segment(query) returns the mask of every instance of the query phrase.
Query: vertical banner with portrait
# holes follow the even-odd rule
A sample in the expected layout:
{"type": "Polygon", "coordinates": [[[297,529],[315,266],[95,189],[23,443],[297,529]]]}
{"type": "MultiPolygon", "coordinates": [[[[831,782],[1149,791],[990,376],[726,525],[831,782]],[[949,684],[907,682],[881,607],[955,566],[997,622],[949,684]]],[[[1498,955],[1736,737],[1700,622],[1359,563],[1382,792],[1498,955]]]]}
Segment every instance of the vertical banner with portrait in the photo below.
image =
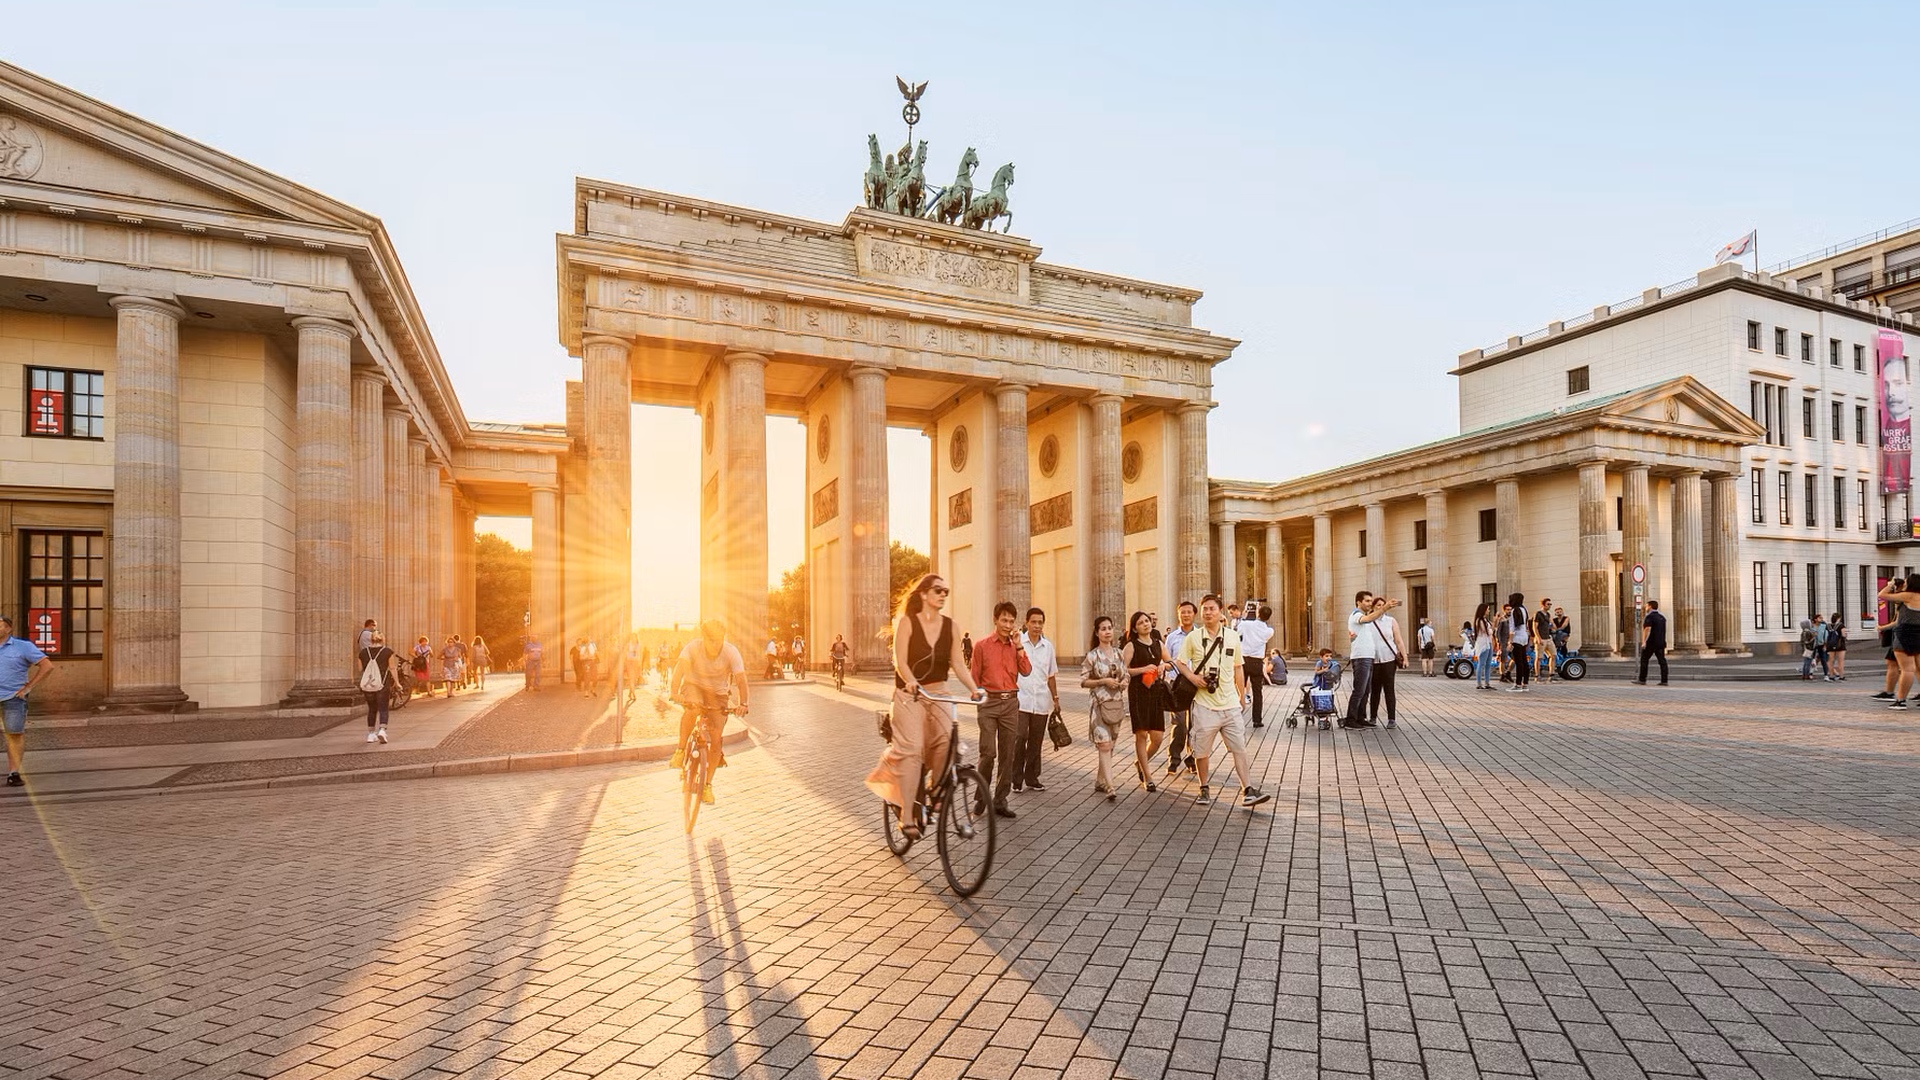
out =
{"type": "Polygon", "coordinates": [[[1884,329],[1877,331],[1875,385],[1880,435],[1881,494],[1905,494],[1910,488],[1911,431],[1911,390],[1902,334],[1884,329]]]}

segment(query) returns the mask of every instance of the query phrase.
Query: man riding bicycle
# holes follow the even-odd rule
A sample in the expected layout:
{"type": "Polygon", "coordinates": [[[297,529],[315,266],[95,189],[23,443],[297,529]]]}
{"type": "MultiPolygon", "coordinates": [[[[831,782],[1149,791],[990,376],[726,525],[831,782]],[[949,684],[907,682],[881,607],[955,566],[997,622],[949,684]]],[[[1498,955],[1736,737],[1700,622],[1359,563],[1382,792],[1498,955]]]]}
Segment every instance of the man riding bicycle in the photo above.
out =
{"type": "MultiPolygon", "coordinates": [[[[724,624],[719,619],[710,619],[700,624],[700,634],[681,651],[669,681],[670,697],[683,705],[678,744],[670,762],[670,768],[684,768],[684,748],[692,733],[696,719],[706,725],[714,769],[726,765],[721,743],[725,714],[717,709],[720,699],[730,691],[733,695],[733,711],[744,716],[747,712],[748,688],[743,659],[736,647],[726,641],[724,624]]],[[[710,781],[702,795],[703,802],[711,803],[713,798],[710,781]]]]}
{"type": "Polygon", "coordinates": [[[830,648],[833,674],[837,681],[844,678],[846,661],[850,653],[850,647],[845,641],[843,635],[836,635],[835,639],[830,648]]]}

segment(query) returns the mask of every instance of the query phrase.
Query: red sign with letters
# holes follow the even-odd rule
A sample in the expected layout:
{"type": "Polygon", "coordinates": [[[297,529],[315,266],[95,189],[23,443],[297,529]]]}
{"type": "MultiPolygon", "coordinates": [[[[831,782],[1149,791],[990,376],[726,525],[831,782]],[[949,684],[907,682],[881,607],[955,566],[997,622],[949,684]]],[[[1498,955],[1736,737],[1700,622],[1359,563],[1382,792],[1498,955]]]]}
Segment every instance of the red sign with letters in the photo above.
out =
{"type": "Polygon", "coordinates": [[[51,655],[60,653],[63,639],[62,611],[55,609],[29,609],[25,637],[43,652],[51,655]]]}
{"type": "Polygon", "coordinates": [[[52,435],[64,435],[64,391],[35,389],[29,392],[29,430],[31,434],[52,435]]]}

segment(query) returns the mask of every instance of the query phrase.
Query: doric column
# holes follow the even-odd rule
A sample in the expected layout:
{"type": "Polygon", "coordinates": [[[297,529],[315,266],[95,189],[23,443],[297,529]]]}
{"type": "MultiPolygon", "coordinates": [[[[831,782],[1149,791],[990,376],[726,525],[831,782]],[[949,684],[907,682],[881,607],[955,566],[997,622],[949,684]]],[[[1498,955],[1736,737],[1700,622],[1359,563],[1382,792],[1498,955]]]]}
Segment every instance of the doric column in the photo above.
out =
{"type": "Polygon", "coordinates": [[[1333,545],[1330,513],[1318,513],[1313,516],[1313,539],[1311,551],[1312,564],[1313,626],[1314,640],[1308,643],[1309,649],[1328,647],[1341,654],[1345,653],[1345,641],[1336,642],[1333,638],[1333,617],[1335,610],[1333,591],[1333,545]]]}
{"type": "Polygon", "coordinates": [[[1266,523],[1264,531],[1264,590],[1266,601],[1274,610],[1274,619],[1272,625],[1276,634],[1276,647],[1283,647],[1289,644],[1285,630],[1288,624],[1283,596],[1284,545],[1281,526],[1278,520],[1266,523]]]}
{"type": "Polygon", "coordinates": [[[426,636],[437,650],[439,642],[435,632],[433,575],[431,571],[431,541],[433,533],[433,507],[436,501],[437,484],[428,461],[428,444],[423,436],[410,436],[407,449],[409,502],[409,522],[408,535],[411,541],[411,577],[408,590],[410,615],[408,633],[409,646],[420,636],[426,636]]]}
{"type": "Polygon", "coordinates": [[[386,522],[385,569],[385,600],[381,617],[388,645],[404,655],[402,644],[412,645],[413,637],[424,631],[413,613],[414,554],[413,519],[411,512],[408,438],[409,420],[404,407],[392,406],[384,410],[384,491],[386,522]]]}
{"type": "Polygon", "coordinates": [[[1375,502],[1364,505],[1364,525],[1367,536],[1367,550],[1364,562],[1364,574],[1365,588],[1376,595],[1387,595],[1387,563],[1386,552],[1387,544],[1385,507],[1382,503],[1375,502]]]}
{"type": "Polygon", "coordinates": [[[387,582],[386,564],[391,555],[386,536],[388,512],[386,492],[384,392],[386,380],[376,368],[355,368],[351,377],[352,462],[351,540],[353,625],[357,627],[367,618],[376,618],[385,632],[390,634],[393,615],[384,602],[387,582]]]}
{"type": "Polygon", "coordinates": [[[1426,578],[1428,602],[1428,616],[1435,629],[1438,644],[1443,648],[1465,617],[1454,608],[1452,572],[1450,553],[1448,497],[1444,490],[1425,493],[1426,537],[1426,578]]]}
{"type": "Polygon", "coordinates": [[[886,407],[885,396],[887,372],[879,367],[855,366],[848,374],[846,469],[850,497],[848,531],[850,574],[847,617],[853,665],[858,671],[886,671],[889,661],[880,638],[887,623],[890,575],[886,407]]]}
{"type": "Polygon", "coordinates": [[[769,627],[767,610],[768,576],[766,483],[767,479],[765,356],[735,351],[724,356],[726,388],[723,398],[726,414],[719,433],[726,439],[722,471],[720,512],[727,542],[725,598],[729,634],[738,642],[764,642],[769,627]]]}
{"type": "Polygon", "coordinates": [[[437,624],[442,638],[449,634],[471,632],[459,624],[458,595],[459,564],[457,489],[449,471],[436,467],[437,493],[435,503],[434,570],[438,588],[437,624]]]}
{"type": "MultiPolygon", "coordinates": [[[[1122,398],[1111,394],[1099,394],[1090,399],[1090,493],[1088,501],[1088,571],[1092,586],[1085,625],[1091,627],[1098,615],[1122,612],[1126,602],[1124,543],[1122,458],[1122,398]]],[[[1157,604],[1158,600],[1146,600],[1147,604],[1157,604]]]]}
{"type": "Polygon", "coordinates": [[[1028,387],[1020,383],[1000,383],[992,390],[996,407],[996,493],[995,590],[991,602],[1007,600],[1023,611],[1031,601],[1031,538],[1027,411],[1028,387]]]}
{"type": "Polygon", "coordinates": [[[1713,586],[1711,641],[1716,650],[1724,652],[1744,652],[1742,588],[1743,576],[1740,560],[1740,527],[1738,485],[1737,477],[1731,474],[1716,474],[1710,478],[1713,525],[1710,541],[1713,554],[1713,586]]]}
{"type": "Polygon", "coordinates": [[[1703,652],[1706,646],[1707,616],[1703,512],[1703,474],[1689,470],[1676,475],[1672,485],[1672,553],[1673,609],[1676,650],[1683,652],[1703,652]]]}
{"type": "Polygon", "coordinates": [[[1522,590],[1522,546],[1519,515],[1519,485],[1517,479],[1508,478],[1495,481],[1496,509],[1496,561],[1497,603],[1504,603],[1507,597],[1522,590]]]}
{"type": "Polygon", "coordinates": [[[1614,650],[1613,610],[1610,601],[1610,516],[1606,495],[1607,465],[1603,462],[1587,462],[1578,467],[1578,550],[1580,619],[1578,624],[1579,648],[1590,656],[1608,654],[1614,650]]]}
{"type": "MultiPolygon", "coordinates": [[[[629,340],[593,334],[582,343],[583,407],[587,464],[589,566],[584,567],[591,587],[587,630],[603,650],[611,648],[627,629],[631,587],[630,505],[631,501],[630,438],[632,397],[629,340]]],[[[736,640],[756,640],[756,633],[736,640]]]]}
{"type": "Polygon", "coordinates": [[[109,708],[145,711],[172,711],[192,707],[181,687],[181,554],[178,431],[179,321],[185,312],[172,302],[122,295],[109,301],[117,312],[115,402],[113,536],[109,567],[107,642],[109,708]]]}
{"type": "Polygon", "coordinates": [[[350,704],[359,698],[351,674],[356,625],[352,610],[352,475],[351,344],[355,331],[348,324],[327,318],[301,317],[292,321],[298,333],[295,570],[295,681],[284,703],[290,705],[350,704]]]}
{"type": "Polygon", "coordinates": [[[457,515],[458,531],[456,536],[459,576],[456,599],[461,630],[470,639],[477,630],[477,550],[476,535],[477,513],[472,504],[463,498],[461,508],[457,515]]]}
{"type": "Polygon", "coordinates": [[[1196,600],[1207,591],[1211,572],[1211,557],[1207,524],[1208,500],[1206,421],[1213,402],[1189,402],[1178,409],[1178,474],[1173,481],[1176,509],[1174,536],[1178,597],[1196,600]]]}
{"type": "Polygon", "coordinates": [[[561,638],[560,621],[562,595],[560,533],[559,529],[558,490],[556,486],[539,486],[531,489],[532,542],[531,631],[558,660],[565,652],[561,638]]]}
{"type": "Polygon", "coordinates": [[[1219,568],[1215,591],[1220,595],[1224,607],[1231,612],[1240,600],[1238,576],[1241,561],[1236,536],[1236,523],[1231,521],[1215,523],[1216,535],[1215,550],[1218,556],[1219,568]]]}
{"type": "MultiPolygon", "coordinates": [[[[1628,572],[1635,563],[1646,565],[1651,563],[1650,504],[1650,468],[1645,465],[1636,464],[1623,467],[1622,530],[1622,558],[1628,572]]],[[[1649,585],[1654,579],[1652,567],[1648,565],[1649,585]]]]}

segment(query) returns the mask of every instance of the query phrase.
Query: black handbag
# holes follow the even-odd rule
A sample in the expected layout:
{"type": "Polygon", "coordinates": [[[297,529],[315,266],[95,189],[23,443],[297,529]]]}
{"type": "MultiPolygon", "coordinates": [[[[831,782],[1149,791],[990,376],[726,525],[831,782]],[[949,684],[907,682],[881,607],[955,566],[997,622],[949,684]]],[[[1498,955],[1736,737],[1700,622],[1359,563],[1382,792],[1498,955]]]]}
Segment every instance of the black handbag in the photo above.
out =
{"type": "MultiPolygon", "coordinates": [[[[1181,712],[1188,710],[1200,689],[1199,685],[1178,672],[1176,667],[1176,673],[1167,690],[1170,711],[1181,712]]],[[[1206,667],[1214,652],[1223,644],[1224,634],[1214,639],[1205,651],[1195,669],[1196,674],[1206,667]]]]}
{"type": "Polygon", "coordinates": [[[1056,751],[1071,745],[1073,740],[1069,730],[1065,724],[1059,710],[1055,708],[1050,714],[1047,720],[1047,734],[1056,751]]]}

